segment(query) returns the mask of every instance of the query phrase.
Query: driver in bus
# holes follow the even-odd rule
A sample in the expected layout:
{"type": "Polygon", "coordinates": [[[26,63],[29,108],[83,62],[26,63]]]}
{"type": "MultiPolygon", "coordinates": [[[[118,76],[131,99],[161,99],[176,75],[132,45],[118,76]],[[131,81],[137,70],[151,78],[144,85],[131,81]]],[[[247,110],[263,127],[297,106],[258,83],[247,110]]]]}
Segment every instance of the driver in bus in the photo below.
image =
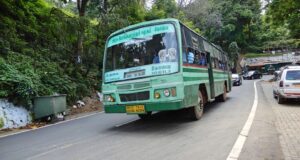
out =
{"type": "Polygon", "coordinates": [[[154,52],[156,53],[154,53],[153,64],[156,63],[160,63],[160,62],[159,58],[158,53],[154,52]]]}

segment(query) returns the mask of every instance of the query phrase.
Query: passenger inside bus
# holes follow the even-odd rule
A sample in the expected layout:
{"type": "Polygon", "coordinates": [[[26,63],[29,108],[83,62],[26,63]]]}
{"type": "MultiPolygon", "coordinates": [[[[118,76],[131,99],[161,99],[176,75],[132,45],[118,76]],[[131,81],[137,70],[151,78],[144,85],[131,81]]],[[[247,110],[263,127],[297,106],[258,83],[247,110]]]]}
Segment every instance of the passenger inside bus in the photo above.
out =
{"type": "Polygon", "coordinates": [[[187,56],[188,62],[189,63],[193,64],[194,62],[195,57],[193,51],[192,53],[191,48],[187,48],[188,58],[187,56]]]}
{"type": "Polygon", "coordinates": [[[200,62],[199,64],[205,66],[206,66],[206,58],[204,53],[201,53],[200,62]]]}
{"type": "Polygon", "coordinates": [[[153,64],[161,62],[159,60],[159,57],[157,53],[154,53],[153,64]]]}
{"type": "Polygon", "coordinates": [[[169,62],[177,62],[177,52],[175,48],[169,48],[168,51],[168,55],[167,53],[168,57],[169,62]]]}
{"type": "Polygon", "coordinates": [[[166,49],[163,49],[159,51],[158,54],[159,58],[159,62],[167,62],[167,57],[168,59],[167,54],[167,53],[166,49]]]}

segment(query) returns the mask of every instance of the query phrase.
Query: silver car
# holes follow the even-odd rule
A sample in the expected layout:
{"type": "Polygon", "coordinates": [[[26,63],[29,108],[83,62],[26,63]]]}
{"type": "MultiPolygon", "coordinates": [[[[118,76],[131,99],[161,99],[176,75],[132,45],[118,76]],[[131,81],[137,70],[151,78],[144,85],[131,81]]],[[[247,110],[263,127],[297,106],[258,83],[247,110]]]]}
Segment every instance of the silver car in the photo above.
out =
{"type": "Polygon", "coordinates": [[[300,66],[287,66],[289,67],[284,67],[279,74],[273,86],[273,94],[274,98],[276,98],[278,103],[281,104],[285,102],[286,100],[291,99],[295,99],[300,100],[300,66]]]}

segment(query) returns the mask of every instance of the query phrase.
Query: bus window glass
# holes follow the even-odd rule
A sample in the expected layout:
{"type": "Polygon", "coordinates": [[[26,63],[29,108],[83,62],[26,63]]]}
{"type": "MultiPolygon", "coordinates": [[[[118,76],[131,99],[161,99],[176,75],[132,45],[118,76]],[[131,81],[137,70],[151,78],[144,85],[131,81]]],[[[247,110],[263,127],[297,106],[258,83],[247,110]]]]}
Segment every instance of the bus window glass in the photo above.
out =
{"type": "Polygon", "coordinates": [[[205,66],[207,65],[207,60],[206,62],[207,57],[206,59],[206,54],[205,53],[201,53],[200,61],[200,65],[205,66]]]}
{"type": "Polygon", "coordinates": [[[183,63],[187,63],[186,48],[185,46],[187,46],[186,41],[185,33],[184,30],[184,26],[181,25],[181,33],[182,39],[181,37],[182,41],[182,61],[183,63]]]}
{"type": "Polygon", "coordinates": [[[110,82],[142,77],[158,75],[167,74],[178,72],[178,65],[179,59],[177,41],[174,25],[170,24],[162,24],[160,25],[148,26],[120,34],[109,39],[108,46],[106,54],[105,67],[105,82],[110,82]]]}

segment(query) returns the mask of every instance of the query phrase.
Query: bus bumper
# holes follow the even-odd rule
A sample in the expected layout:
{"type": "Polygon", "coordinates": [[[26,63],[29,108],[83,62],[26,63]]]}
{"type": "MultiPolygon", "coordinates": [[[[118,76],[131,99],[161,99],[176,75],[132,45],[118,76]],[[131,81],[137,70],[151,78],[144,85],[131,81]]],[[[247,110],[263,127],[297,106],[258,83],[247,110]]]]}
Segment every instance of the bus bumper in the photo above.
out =
{"type": "Polygon", "coordinates": [[[104,107],[105,113],[126,113],[126,106],[139,105],[143,105],[145,106],[145,110],[146,112],[155,111],[162,111],[173,110],[177,110],[183,108],[183,104],[182,101],[177,101],[175,102],[166,102],[154,103],[150,103],[142,104],[144,103],[126,104],[109,105],[105,105],[104,107]]]}

